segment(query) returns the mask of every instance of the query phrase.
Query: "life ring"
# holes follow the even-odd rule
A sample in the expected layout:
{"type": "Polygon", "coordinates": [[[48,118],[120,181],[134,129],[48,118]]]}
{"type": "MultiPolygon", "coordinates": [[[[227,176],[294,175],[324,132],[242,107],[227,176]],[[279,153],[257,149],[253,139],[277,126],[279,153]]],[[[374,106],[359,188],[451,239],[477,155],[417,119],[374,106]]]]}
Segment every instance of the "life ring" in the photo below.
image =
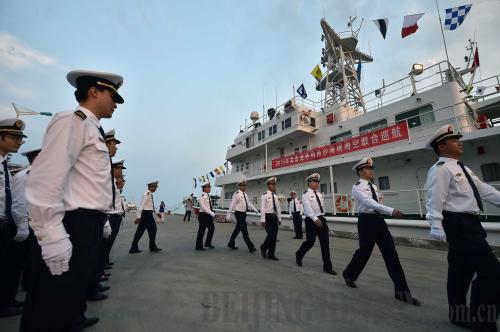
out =
{"type": "Polygon", "coordinates": [[[352,209],[352,201],[350,197],[346,196],[338,196],[335,201],[335,205],[336,209],[337,212],[346,213],[352,209]]]}

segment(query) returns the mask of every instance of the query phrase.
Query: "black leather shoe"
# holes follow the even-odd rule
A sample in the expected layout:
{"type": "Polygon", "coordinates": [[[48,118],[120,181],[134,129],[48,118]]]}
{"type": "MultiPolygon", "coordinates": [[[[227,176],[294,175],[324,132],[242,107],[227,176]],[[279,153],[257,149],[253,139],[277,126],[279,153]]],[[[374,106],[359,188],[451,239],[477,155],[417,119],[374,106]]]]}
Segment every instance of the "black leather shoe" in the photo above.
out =
{"type": "Polygon", "coordinates": [[[206,243],[205,247],[207,248],[214,249],[215,247],[214,246],[210,244],[208,246],[206,243]]]}
{"type": "Polygon", "coordinates": [[[234,245],[227,245],[227,247],[232,249],[233,250],[239,250],[237,249],[239,248],[234,245]]]}
{"type": "Polygon", "coordinates": [[[130,249],[129,252],[129,254],[134,254],[142,252],[141,250],[137,249],[130,249]]]}
{"type": "Polygon", "coordinates": [[[109,297],[108,296],[104,294],[100,293],[94,293],[94,294],[88,297],[87,300],[88,301],[95,302],[105,300],[109,297]]]}
{"type": "Polygon", "coordinates": [[[353,288],[357,288],[357,287],[356,283],[345,275],[345,273],[343,273],[343,277],[345,282],[347,286],[353,288]]]}
{"type": "Polygon", "coordinates": [[[256,248],[253,248],[249,249],[250,254],[251,253],[254,253],[257,249],[256,248]]]}
{"type": "Polygon", "coordinates": [[[83,327],[84,329],[94,325],[98,323],[99,322],[99,318],[97,317],[91,317],[89,318],[85,318],[84,322],[83,323],[83,327]]]}
{"type": "Polygon", "coordinates": [[[156,247],[158,248],[151,249],[150,252],[153,253],[157,253],[163,250],[163,249],[156,247]]]}
{"type": "Polygon", "coordinates": [[[337,275],[337,273],[332,269],[324,269],[323,271],[326,273],[333,275],[337,275]]]}
{"type": "Polygon", "coordinates": [[[0,310],[0,318],[16,316],[22,314],[23,311],[22,308],[10,306],[0,310]]]}
{"type": "Polygon", "coordinates": [[[267,257],[266,249],[265,251],[261,246],[260,248],[261,254],[264,259],[268,258],[267,257]]]}
{"type": "Polygon", "coordinates": [[[421,306],[421,302],[417,299],[413,297],[412,296],[410,292],[396,292],[395,294],[395,298],[400,301],[405,302],[411,304],[415,306],[421,306]]]}
{"type": "Polygon", "coordinates": [[[99,285],[97,289],[97,292],[103,292],[109,290],[110,288],[109,286],[99,285]]]}
{"type": "Polygon", "coordinates": [[[270,260],[276,261],[280,261],[279,260],[276,256],[271,256],[267,258],[270,260]]]}
{"type": "Polygon", "coordinates": [[[300,267],[302,267],[302,261],[299,257],[297,253],[295,254],[296,260],[296,264],[300,267]]]}
{"type": "Polygon", "coordinates": [[[197,248],[199,247],[195,248],[195,250],[200,251],[205,251],[205,249],[201,247],[197,248]]]}

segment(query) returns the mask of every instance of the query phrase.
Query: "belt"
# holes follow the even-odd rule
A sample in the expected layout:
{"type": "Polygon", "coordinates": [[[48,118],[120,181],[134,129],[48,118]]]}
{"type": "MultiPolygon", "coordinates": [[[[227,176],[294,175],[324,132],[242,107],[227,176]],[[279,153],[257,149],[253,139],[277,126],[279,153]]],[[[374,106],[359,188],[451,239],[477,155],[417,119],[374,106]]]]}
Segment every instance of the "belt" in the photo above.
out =
{"type": "Polygon", "coordinates": [[[481,219],[481,215],[480,214],[476,214],[464,212],[459,212],[445,211],[444,209],[443,214],[448,214],[452,215],[461,216],[467,217],[475,219],[481,219]]]}
{"type": "Polygon", "coordinates": [[[96,217],[107,218],[107,214],[98,210],[94,210],[83,208],[77,208],[79,209],[69,211],[65,211],[65,215],[69,216],[78,214],[92,216],[96,217]]]}

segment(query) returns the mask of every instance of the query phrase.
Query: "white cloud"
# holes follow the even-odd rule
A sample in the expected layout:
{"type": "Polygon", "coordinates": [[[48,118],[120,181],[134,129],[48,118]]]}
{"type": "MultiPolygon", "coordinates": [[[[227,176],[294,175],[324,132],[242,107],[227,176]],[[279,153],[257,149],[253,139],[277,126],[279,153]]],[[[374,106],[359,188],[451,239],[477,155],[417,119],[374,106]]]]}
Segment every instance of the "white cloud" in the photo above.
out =
{"type": "Polygon", "coordinates": [[[4,32],[0,32],[0,65],[11,69],[28,68],[37,65],[43,65],[43,66],[55,64],[55,59],[23,43],[15,37],[8,33],[4,32]]]}

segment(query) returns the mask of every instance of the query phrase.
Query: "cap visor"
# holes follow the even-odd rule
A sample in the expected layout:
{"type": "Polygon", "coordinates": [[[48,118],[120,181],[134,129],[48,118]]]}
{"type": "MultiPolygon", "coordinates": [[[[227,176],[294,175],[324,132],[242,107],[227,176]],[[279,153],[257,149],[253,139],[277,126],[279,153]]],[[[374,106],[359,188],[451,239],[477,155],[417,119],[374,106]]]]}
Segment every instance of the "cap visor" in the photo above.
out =
{"type": "Polygon", "coordinates": [[[114,92],[114,101],[118,104],[122,104],[124,103],[124,99],[116,92],[114,92]]]}

